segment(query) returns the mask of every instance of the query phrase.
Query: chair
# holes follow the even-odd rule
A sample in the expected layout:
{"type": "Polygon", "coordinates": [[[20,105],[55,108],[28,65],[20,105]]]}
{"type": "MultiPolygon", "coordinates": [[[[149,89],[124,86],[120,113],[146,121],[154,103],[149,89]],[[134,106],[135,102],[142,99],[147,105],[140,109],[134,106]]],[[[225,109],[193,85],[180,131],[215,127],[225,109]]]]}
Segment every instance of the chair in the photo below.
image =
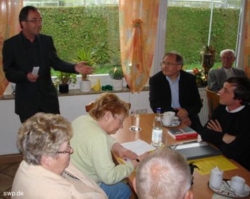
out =
{"type": "MultiPolygon", "coordinates": [[[[88,112],[92,109],[94,105],[94,101],[91,102],[85,106],[85,111],[88,112]]],[[[131,103],[125,103],[127,104],[129,109],[131,108],[131,103]]]]}
{"type": "Polygon", "coordinates": [[[211,117],[214,110],[219,104],[219,99],[220,99],[218,94],[208,89],[208,87],[206,87],[206,92],[208,107],[209,115],[208,113],[208,118],[210,118],[211,117]]]}
{"type": "Polygon", "coordinates": [[[91,102],[85,106],[85,111],[88,112],[92,109],[94,105],[94,101],[91,102]]]}

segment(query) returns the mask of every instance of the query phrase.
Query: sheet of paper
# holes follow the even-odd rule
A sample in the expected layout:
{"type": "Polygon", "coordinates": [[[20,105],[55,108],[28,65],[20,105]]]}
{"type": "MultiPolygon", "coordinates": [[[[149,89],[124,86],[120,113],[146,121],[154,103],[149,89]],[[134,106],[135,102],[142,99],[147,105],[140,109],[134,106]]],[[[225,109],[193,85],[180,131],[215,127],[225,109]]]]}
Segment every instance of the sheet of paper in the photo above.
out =
{"type": "Polygon", "coordinates": [[[34,66],[32,72],[30,72],[34,75],[38,75],[39,70],[39,66],[34,66]]]}
{"type": "Polygon", "coordinates": [[[235,165],[229,160],[223,156],[219,155],[221,156],[217,156],[205,158],[194,160],[187,161],[190,163],[191,162],[197,166],[198,166],[199,170],[198,168],[197,170],[201,175],[210,174],[211,170],[215,167],[217,166],[220,170],[226,171],[231,170],[239,168],[235,165]]]}
{"type": "Polygon", "coordinates": [[[139,156],[145,153],[146,152],[155,150],[155,148],[151,145],[147,143],[146,142],[139,139],[138,140],[130,142],[120,144],[124,147],[132,151],[138,155],[139,156]]]}

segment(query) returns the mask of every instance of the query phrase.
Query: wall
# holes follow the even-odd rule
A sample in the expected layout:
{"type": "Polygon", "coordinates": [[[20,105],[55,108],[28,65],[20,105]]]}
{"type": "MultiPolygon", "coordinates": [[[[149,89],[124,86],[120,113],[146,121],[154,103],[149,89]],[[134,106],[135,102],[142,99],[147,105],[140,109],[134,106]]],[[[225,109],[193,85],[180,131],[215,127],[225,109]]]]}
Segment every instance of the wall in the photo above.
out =
{"type": "MultiPolygon", "coordinates": [[[[17,153],[19,152],[16,146],[16,139],[18,130],[21,124],[18,116],[14,112],[14,102],[13,98],[8,100],[0,100],[0,111],[1,109],[0,118],[0,123],[1,129],[0,136],[1,134],[0,141],[0,155],[17,153]]],[[[85,104],[87,104],[91,101],[95,100],[100,94],[95,94],[91,95],[83,94],[84,95],[68,96],[60,96],[59,98],[61,114],[65,117],[70,121],[81,115],[85,114],[85,104]]],[[[131,92],[116,93],[120,98],[127,102],[131,102],[131,109],[145,109],[148,113],[152,112],[149,106],[148,95],[148,91],[142,91],[144,92],[132,94],[131,92]]]]}
{"type": "MultiPolygon", "coordinates": [[[[18,130],[21,124],[20,123],[19,118],[14,112],[14,99],[8,100],[0,100],[0,111],[1,109],[0,118],[1,133],[0,146],[0,155],[18,153],[18,149],[16,147],[16,138],[18,130]]],[[[65,117],[70,121],[74,120],[77,117],[81,115],[86,114],[85,109],[85,105],[94,100],[100,95],[98,94],[88,95],[87,93],[82,95],[68,96],[60,96],[59,98],[61,114],[65,117]]],[[[149,91],[143,91],[140,93],[134,93],[126,92],[116,93],[120,98],[127,102],[131,102],[131,110],[143,110],[149,113],[153,113],[149,105],[149,101],[148,99],[149,95],[149,91]]],[[[201,88],[199,89],[201,97],[203,100],[203,107],[199,115],[201,119],[203,126],[207,120],[208,113],[207,108],[207,103],[205,89],[201,88]]]]}

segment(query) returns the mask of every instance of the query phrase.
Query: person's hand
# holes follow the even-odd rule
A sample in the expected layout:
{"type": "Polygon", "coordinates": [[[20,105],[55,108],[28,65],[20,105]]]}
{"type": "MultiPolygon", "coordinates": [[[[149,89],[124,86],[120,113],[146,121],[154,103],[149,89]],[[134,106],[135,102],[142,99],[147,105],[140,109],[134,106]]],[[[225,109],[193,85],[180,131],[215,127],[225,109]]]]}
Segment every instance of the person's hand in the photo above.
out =
{"type": "Polygon", "coordinates": [[[113,147],[112,148],[113,151],[117,152],[118,155],[125,160],[127,159],[134,160],[138,157],[137,154],[136,154],[130,150],[129,150],[125,148],[120,144],[118,143],[114,143],[113,147]]]}
{"type": "Polygon", "coordinates": [[[36,82],[36,80],[37,80],[39,76],[37,75],[31,74],[33,73],[28,73],[27,75],[27,79],[31,82],[36,82]]]}
{"type": "Polygon", "coordinates": [[[150,152],[145,152],[145,153],[139,156],[134,160],[133,159],[132,163],[135,168],[138,166],[139,162],[143,160],[150,152]]]}
{"type": "Polygon", "coordinates": [[[192,123],[189,117],[184,117],[186,118],[181,119],[181,123],[187,125],[187,126],[191,126],[192,123]]]}
{"type": "Polygon", "coordinates": [[[218,132],[222,132],[222,128],[219,122],[217,121],[219,120],[210,120],[207,125],[207,128],[218,132]]]}
{"type": "Polygon", "coordinates": [[[152,152],[145,152],[145,153],[137,157],[138,160],[141,161],[149,154],[152,152]]]}
{"type": "Polygon", "coordinates": [[[86,75],[91,74],[93,73],[93,67],[86,65],[86,62],[80,62],[76,64],[75,67],[75,71],[81,74],[88,74],[86,75]]]}
{"type": "Polygon", "coordinates": [[[174,109],[179,111],[177,112],[176,116],[181,120],[188,117],[188,111],[187,113],[186,109],[182,108],[176,108],[174,109]]]}
{"type": "Polygon", "coordinates": [[[126,160],[127,159],[134,160],[138,158],[136,157],[138,157],[136,153],[132,152],[132,151],[127,149],[123,147],[121,148],[117,151],[119,156],[120,157],[126,160]]]}
{"type": "Polygon", "coordinates": [[[222,139],[224,143],[229,144],[236,139],[236,136],[230,135],[226,133],[225,133],[222,139]]]}

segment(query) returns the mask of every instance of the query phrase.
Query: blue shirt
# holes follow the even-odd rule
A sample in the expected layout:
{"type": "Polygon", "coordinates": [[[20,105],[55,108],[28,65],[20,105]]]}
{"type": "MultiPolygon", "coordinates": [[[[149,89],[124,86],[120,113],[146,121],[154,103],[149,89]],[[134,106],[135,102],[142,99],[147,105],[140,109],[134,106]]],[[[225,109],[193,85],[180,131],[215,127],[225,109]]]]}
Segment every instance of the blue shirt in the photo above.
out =
{"type": "Polygon", "coordinates": [[[181,107],[179,101],[179,86],[180,74],[179,74],[176,80],[172,81],[169,77],[166,76],[166,78],[169,83],[171,91],[171,104],[172,108],[179,108],[181,107]]]}

